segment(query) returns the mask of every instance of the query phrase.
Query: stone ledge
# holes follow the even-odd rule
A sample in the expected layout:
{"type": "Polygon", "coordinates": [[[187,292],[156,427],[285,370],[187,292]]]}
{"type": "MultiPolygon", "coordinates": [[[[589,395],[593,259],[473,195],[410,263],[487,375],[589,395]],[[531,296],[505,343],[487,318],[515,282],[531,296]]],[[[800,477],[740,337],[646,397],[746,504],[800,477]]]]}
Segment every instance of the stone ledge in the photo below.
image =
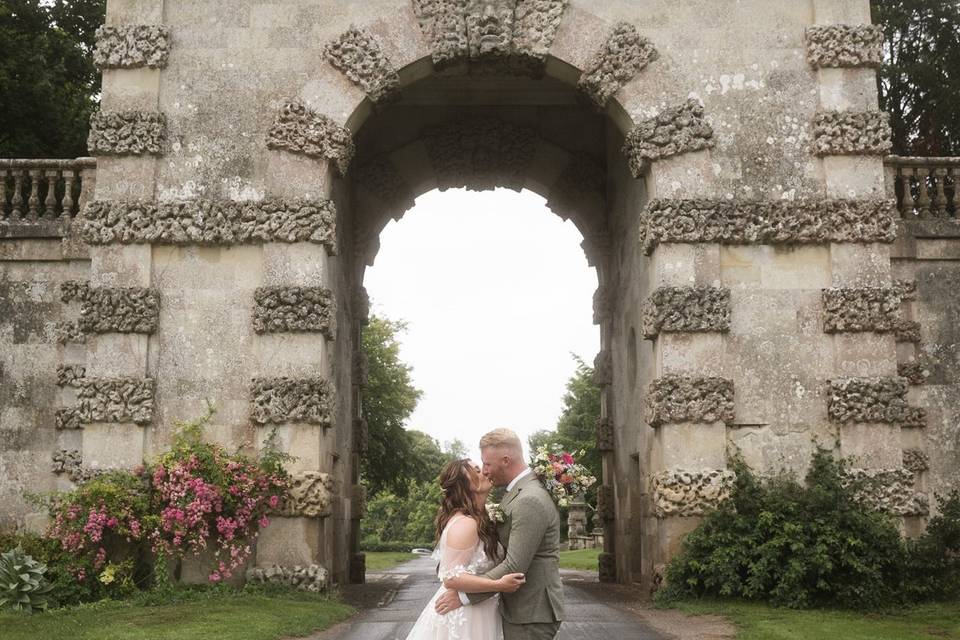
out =
{"type": "Polygon", "coordinates": [[[167,133],[167,122],[164,113],[133,110],[106,112],[100,111],[93,114],[90,120],[90,129],[87,142],[88,150],[91,155],[161,155],[166,141],[167,133]]]}
{"type": "Polygon", "coordinates": [[[661,287],[655,290],[643,305],[643,333],[645,338],[652,339],[662,332],[727,332],[730,327],[730,290],[725,288],[699,286],[697,287],[661,287]]]}
{"type": "Polygon", "coordinates": [[[254,293],[253,326],[257,334],[291,332],[319,332],[332,341],[336,328],[336,305],[331,290],[321,287],[280,287],[258,287],[254,293]]]}
{"type": "Polygon", "coordinates": [[[905,427],[918,427],[924,425],[925,411],[921,408],[908,406],[906,398],[907,390],[907,380],[897,377],[889,378],[841,378],[828,381],[828,414],[831,421],[842,424],[851,423],[873,423],[896,424],[905,427]]]}
{"type": "Polygon", "coordinates": [[[327,159],[333,162],[341,176],[346,176],[354,151],[351,131],[337,124],[330,118],[311,109],[299,102],[288,101],[277,115],[273,124],[267,134],[266,143],[269,149],[286,151],[311,157],[327,159]]]}
{"type": "Polygon", "coordinates": [[[732,380],[718,377],[690,377],[674,375],[667,375],[654,380],[650,385],[646,399],[646,419],[649,426],[656,427],[666,424],[684,422],[703,423],[713,423],[720,422],[731,424],[734,420],[734,384],[732,380]]]}
{"type": "Polygon", "coordinates": [[[704,515],[707,511],[715,509],[730,495],[736,475],[732,470],[720,469],[686,470],[682,468],[656,473],[651,480],[653,494],[655,517],[660,518],[674,516],[687,517],[704,515]]]}
{"type": "Polygon", "coordinates": [[[657,116],[640,122],[628,132],[622,150],[628,161],[632,176],[638,179],[645,174],[651,163],[661,159],[685,153],[710,149],[715,146],[713,129],[704,118],[704,107],[697,99],[690,99],[686,103],[660,112],[657,116]]]}
{"type": "Polygon", "coordinates": [[[256,378],[252,379],[251,398],[251,421],[258,424],[305,423],[332,427],[336,408],[335,390],[331,382],[321,377],[297,379],[285,377],[276,378],[256,378]]]}
{"type": "Polygon", "coordinates": [[[814,153],[818,156],[843,155],[887,155],[892,147],[892,133],[889,114],[879,111],[821,111],[816,114],[814,120],[814,153]]]}
{"type": "Polygon", "coordinates": [[[651,42],[646,38],[640,35],[635,26],[627,22],[619,22],[612,29],[607,39],[601,47],[586,63],[577,86],[597,106],[602,108],[613,95],[650,63],[658,59],[659,55],[651,42]]]}
{"type": "Polygon", "coordinates": [[[157,69],[167,67],[170,43],[169,29],[162,25],[127,25],[115,26],[102,25],[96,31],[96,47],[93,54],[94,63],[100,69],[126,68],[124,69],[145,67],[157,69]]]}
{"type": "Polygon", "coordinates": [[[814,68],[854,68],[859,67],[878,68],[882,65],[884,36],[881,27],[873,25],[854,25],[835,24],[813,26],[806,30],[805,37],[807,48],[807,60],[814,68]]]}
{"type": "Polygon", "coordinates": [[[864,332],[889,332],[894,330],[900,310],[901,298],[898,290],[888,287],[857,287],[855,288],[831,288],[822,290],[822,301],[824,313],[824,324],[823,329],[825,333],[864,332]]]}

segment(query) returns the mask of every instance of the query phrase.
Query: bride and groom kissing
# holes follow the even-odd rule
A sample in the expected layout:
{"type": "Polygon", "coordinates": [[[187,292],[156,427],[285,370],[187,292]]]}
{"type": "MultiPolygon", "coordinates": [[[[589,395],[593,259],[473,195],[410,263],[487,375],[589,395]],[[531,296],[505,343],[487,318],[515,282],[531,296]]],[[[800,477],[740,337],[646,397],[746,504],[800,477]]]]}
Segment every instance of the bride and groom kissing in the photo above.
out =
{"type": "Polygon", "coordinates": [[[559,569],[559,513],[553,499],[523,459],[521,441],[510,429],[496,429],[484,435],[480,442],[482,468],[469,460],[450,461],[443,469],[439,477],[442,496],[436,520],[438,576],[442,584],[423,611],[406,640],[535,640],[555,638],[563,616],[563,597],[559,569]],[[486,508],[487,496],[494,486],[505,487],[507,491],[491,517],[486,508]]]}

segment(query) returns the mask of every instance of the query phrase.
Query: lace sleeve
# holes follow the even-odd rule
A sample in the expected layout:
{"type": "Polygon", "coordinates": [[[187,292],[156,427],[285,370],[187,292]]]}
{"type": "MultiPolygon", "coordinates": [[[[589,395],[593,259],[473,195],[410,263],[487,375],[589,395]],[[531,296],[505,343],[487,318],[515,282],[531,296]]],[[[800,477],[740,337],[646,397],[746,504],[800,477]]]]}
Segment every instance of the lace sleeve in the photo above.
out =
{"type": "Polygon", "coordinates": [[[476,573],[479,562],[483,560],[482,549],[478,560],[478,537],[475,520],[468,517],[463,517],[449,523],[438,550],[439,560],[438,577],[442,580],[454,578],[463,573],[476,573]]]}

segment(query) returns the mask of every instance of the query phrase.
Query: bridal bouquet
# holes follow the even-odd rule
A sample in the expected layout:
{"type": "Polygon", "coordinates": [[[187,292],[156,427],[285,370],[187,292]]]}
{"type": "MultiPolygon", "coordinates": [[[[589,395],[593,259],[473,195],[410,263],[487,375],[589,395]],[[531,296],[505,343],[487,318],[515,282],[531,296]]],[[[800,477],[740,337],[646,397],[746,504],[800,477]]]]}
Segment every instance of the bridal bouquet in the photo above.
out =
{"type": "MultiPolygon", "coordinates": [[[[574,456],[567,452],[561,450],[560,446],[555,445],[550,453],[546,446],[541,446],[537,451],[533,461],[533,470],[551,495],[558,507],[566,507],[570,499],[583,493],[596,482],[596,478],[591,475],[586,467],[575,462],[574,456]]],[[[583,450],[577,454],[583,455],[583,450]]]]}

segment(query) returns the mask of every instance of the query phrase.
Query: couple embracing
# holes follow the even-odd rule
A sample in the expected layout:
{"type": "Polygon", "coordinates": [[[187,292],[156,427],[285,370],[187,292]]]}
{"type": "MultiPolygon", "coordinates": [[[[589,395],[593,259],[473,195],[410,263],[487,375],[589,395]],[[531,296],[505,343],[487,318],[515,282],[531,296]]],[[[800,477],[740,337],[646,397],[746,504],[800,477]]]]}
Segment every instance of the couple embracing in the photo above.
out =
{"type": "Polygon", "coordinates": [[[515,433],[507,429],[497,429],[484,435],[480,442],[482,468],[468,460],[452,461],[445,466],[439,478],[442,496],[436,522],[438,575],[442,585],[421,614],[406,640],[537,640],[555,638],[563,615],[563,599],[559,568],[559,513],[551,496],[523,460],[521,442],[515,433]],[[506,486],[506,493],[492,517],[484,505],[493,486],[506,486]]]}

